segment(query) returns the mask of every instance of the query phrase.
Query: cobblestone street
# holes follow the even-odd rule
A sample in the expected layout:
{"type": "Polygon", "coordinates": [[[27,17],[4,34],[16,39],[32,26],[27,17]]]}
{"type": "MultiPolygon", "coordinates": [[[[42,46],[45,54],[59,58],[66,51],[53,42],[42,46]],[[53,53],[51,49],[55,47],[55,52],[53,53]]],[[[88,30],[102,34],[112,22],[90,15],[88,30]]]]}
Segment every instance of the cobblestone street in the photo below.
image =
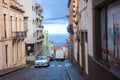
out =
{"type": "Polygon", "coordinates": [[[68,60],[63,60],[65,61],[52,61],[50,62],[50,66],[48,67],[44,67],[34,68],[34,65],[30,66],[26,68],[12,73],[4,76],[0,77],[0,80],[85,80],[85,78],[80,75],[75,68],[68,60]]]}

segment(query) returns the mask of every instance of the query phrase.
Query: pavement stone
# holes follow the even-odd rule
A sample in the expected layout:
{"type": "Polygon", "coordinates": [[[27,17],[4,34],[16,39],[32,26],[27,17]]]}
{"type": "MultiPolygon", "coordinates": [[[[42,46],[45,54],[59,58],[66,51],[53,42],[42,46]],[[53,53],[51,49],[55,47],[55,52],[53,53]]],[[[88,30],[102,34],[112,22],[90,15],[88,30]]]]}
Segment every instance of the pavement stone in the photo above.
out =
{"type": "Polygon", "coordinates": [[[21,66],[16,67],[12,68],[11,68],[4,70],[0,70],[0,77],[4,75],[6,75],[13,72],[20,70],[24,68],[28,67],[28,65],[23,65],[21,66]]]}
{"type": "Polygon", "coordinates": [[[2,77],[1,78],[0,80],[85,80],[83,76],[81,76],[77,70],[74,65],[73,66],[69,60],[65,60],[63,61],[54,61],[50,62],[50,66],[49,67],[45,67],[35,68],[30,66],[26,68],[19,71],[17,71],[13,73],[6,75],[2,77]],[[55,66],[52,66],[53,65],[55,66]]]}
{"type": "Polygon", "coordinates": [[[72,64],[71,65],[70,61],[66,61],[67,65],[69,62],[69,66],[65,66],[66,69],[69,76],[70,76],[70,80],[86,80],[84,76],[81,76],[79,72],[76,67],[72,64]]]}

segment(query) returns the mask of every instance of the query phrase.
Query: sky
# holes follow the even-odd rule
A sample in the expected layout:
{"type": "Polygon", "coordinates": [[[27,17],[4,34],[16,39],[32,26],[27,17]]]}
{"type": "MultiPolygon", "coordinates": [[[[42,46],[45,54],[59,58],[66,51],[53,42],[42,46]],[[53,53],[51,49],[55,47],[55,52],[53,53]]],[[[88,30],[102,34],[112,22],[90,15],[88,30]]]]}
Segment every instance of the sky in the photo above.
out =
{"type": "Polygon", "coordinates": [[[66,16],[67,16],[68,10],[67,6],[68,2],[68,0],[38,0],[36,1],[40,4],[44,11],[43,11],[42,15],[44,18],[43,23],[42,21],[45,30],[48,30],[49,34],[67,34],[67,28],[66,28],[68,25],[68,21],[66,20],[68,20],[66,16]],[[57,18],[59,19],[54,19],[57,18]],[[52,20],[47,20],[50,19],[52,20]]]}

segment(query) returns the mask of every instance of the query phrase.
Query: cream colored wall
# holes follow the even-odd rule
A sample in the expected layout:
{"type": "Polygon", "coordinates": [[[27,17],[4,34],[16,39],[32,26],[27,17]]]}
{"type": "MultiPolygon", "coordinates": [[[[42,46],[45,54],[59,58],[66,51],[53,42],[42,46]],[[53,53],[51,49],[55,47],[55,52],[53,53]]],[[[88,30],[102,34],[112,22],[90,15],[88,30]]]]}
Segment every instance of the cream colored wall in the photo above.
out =
{"type": "Polygon", "coordinates": [[[0,41],[0,71],[2,68],[1,64],[2,66],[2,46],[0,41]]]}
{"type": "MultiPolygon", "coordinates": [[[[18,44],[19,54],[19,60],[17,60],[17,54],[16,56],[17,50],[16,52],[17,48],[17,41],[13,41],[11,35],[12,35],[11,32],[11,27],[10,16],[13,16],[13,20],[12,31],[16,31],[16,22],[14,21],[17,16],[19,20],[21,18],[23,20],[23,13],[21,13],[18,11],[16,11],[12,9],[10,9],[10,3],[9,5],[10,1],[9,3],[10,0],[6,0],[7,5],[5,5],[1,2],[3,1],[0,1],[0,8],[1,12],[0,15],[0,19],[2,19],[0,22],[1,27],[0,28],[0,70],[1,70],[14,67],[22,65],[26,63],[25,58],[26,57],[21,55],[25,55],[25,44],[24,40],[22,41],[23,40],[18,41],[19,45],[18,44]],[[6,25],[7,37],[5,40],[4,35],[4,27],[3,22],[4,24],[3,19],[3,14],[6,14],[6,25]],[[8,45],[8,47],[7,51],[8,55],[7,54],[8,59],[7,62],[8,60],[8,65],[6,65],[6,54],[5,45],[8,45]],[[23,45],[23,46],[20,45],[24,44],[23,45]],[[13,59],[14,56],[14,61],[13,59]]],[[[18,23],[17,29],[18,27],[17,31],[24,31],[23,21],[21,23],[21,30],[20,28],[20,24],[18,20],[17,23],[18,21],[17,25],[18,23]]],[[[18,7],[21,8],[21,6],[18,7]]]]}

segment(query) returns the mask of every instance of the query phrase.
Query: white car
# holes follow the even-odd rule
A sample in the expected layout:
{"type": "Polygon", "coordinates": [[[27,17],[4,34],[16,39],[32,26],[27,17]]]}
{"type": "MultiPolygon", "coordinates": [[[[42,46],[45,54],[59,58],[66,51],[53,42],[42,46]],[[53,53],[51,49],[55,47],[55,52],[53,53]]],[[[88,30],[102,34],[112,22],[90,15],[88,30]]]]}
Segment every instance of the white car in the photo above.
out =
{"type": "Polygon", "coordinates": [[[49,58],[46,56],[40,56],[36,59],[35,63],[35,67],[44,66],[49,66],[49,58]]]}

